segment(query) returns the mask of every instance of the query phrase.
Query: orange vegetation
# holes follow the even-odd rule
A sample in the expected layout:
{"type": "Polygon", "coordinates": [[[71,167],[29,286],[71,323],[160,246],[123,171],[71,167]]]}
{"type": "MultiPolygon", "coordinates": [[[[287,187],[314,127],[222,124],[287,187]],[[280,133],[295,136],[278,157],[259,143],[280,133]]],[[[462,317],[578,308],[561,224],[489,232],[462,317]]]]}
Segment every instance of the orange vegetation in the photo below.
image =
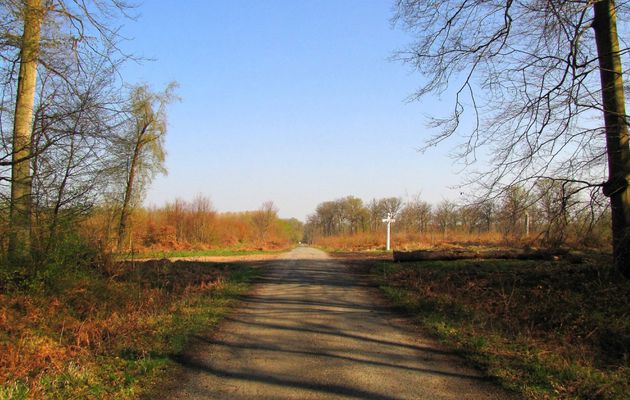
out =
{"type": "MultiPolygon", "coordinates": [[[[27,386],[29,398],[41,398],[51,387],[46,386],[46,377],[58,377],[67,373],[71,365],[86,371],[104,370],[103,363],[122,363],[104,376],[92,376],[108,387],[123,384],[130,372],[124,370],[131,361],[167,354],[173,351],[172,340],[187,324],[186,320],[199,304],[206,304],[204,298],[214,298],[215,294],[230,278],[230,274],[238,267],[229,265],[180,261],[173,263],[164,260],[144,263],[107,263],[104,267],[95,265],[63,275],[57,274],[46,283],[47,290],[12,290],[0,295],[0,387],[15,381],[27,386]]],[[[209,314],[202,317],[207,321],[209,314]]],[[[57,383],[48,383],[56,387],[57,383]]]]}
{"type": "MultiPolygon", "coordinates": [[[[521,239],[517,244],[514,240],[506,240],[503,235],[497,232],[484,232],[476,233],[454,232],[446,234],[436,232],[429,232],[422,234],[408,232],[392,233],[391,247],[396,250],[408,250],[455,246],[469,246],[482,245],[486,246],[523,245],[531,244],[534,240],[521,239]]],[[[314,239],[313,244],[328,249],[351,251],[385,250],[386,232],[362,232],[352,235],[321,236],[314,239]]]]}
{"type": "MultiPolygon", "coordinates": [[[[282,219],[277,216],[277,211],[271,202],[267,207],[258,210],[235,213],[216,213],[208,200],[201,196],[190,202],[179,199],[160,208],[148,208],[138,209],[132,214],[130,228],[124,241],[126,250],[135,252],[156,251],[222,249],[226,248],[244,250],[266,250],[286,248],[302,239],[302,223],[295,219],[282,219]]],[[[95,213],[85,225],[85,233],[107,243],[114,243],[116,239],[112,236],[116,229],[112,226],[116,218],[111,218],[106,210],[95,213]]]]}

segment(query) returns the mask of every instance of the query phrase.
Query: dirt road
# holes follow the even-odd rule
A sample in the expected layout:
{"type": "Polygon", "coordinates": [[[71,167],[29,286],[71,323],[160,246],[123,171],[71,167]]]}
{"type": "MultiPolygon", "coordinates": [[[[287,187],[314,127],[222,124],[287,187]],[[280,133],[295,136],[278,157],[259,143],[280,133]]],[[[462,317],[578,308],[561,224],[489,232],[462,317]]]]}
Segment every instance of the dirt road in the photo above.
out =
{"type": "Polygon", "coordinates": [[[462,361],[430,340],[418,337],[385,308],[375,304],[373,289],[365,286],[341,264],[328,258],[326,254],[318,250],[300,247],[271,262],[270,268],[239,309],[210,338],[201,338],[190,354],[179,359],[185,371],[183,378],[167,397],[173,399],[472,399],[504,399],[512,397],[485,380],[475,371],[462,366],[462,361]]]}

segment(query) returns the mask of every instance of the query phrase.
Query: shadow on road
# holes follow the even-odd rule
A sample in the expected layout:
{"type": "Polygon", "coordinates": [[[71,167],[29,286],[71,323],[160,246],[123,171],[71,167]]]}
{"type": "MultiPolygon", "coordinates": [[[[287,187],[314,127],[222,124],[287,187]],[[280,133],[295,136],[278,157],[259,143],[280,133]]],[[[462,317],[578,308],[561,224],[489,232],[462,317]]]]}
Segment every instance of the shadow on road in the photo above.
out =
{"type": "Polygon", "coordinates": [[[243,297],[237,312],[225,320],[218,333],[196,336],[196,345],[188,353],[173,358],[185,372],[186,382],[173,398],[346,398],[379,399],[436,398],[506,398],[501,394],[496,396],[487,379],[477,372],[461,366],[461,362],[453,352],[445,350],[430,341],[421,341],[397,324],[396,317],[387,306],[374,301],[374,288],[345,265],[312,249],[305,260],[299,257],[305,251],[299,249],[293,256],[268,262],[252,293],[243,297]],[[474,395],[475,390],[484,396],[474,395]]]}
{"type": "Polygon", "coordinates": [[[245,373],[220,370],[207,365],[186,359],[179,359],[175,360],[181,365],[189,369],[203,372],[217,377],[229,379],[234,379],[242,381],[259,382],[268,385],[273,385],[285,388],[288,387],[301,389],[305,389],[323,394],[333,394],[362,399],[387,400],[395,400],[399,398],[379,394],[343,385],[333,385],[322,383],[284,379],[277,376],[261,373],[245,373]]]}

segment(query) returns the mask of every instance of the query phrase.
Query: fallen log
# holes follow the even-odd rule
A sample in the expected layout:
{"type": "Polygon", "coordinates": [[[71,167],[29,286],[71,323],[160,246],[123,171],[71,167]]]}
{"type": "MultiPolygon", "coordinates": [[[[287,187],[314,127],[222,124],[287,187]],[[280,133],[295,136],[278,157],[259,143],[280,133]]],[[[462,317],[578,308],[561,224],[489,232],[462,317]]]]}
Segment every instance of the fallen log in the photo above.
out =
{"type": "Polygon", "coordinates": [[[569,254],[568,250],[560,249],[554,250],[493,250],[481,251],[459,250],[427,250],[405,251],[394,251],[393,254],[394,261],[399,262],[428,261],[445,261],[465,259],[508,259],[531,260],[558,260],[566,258],[573,262],[581,262],[581,257],[569,254]]]}

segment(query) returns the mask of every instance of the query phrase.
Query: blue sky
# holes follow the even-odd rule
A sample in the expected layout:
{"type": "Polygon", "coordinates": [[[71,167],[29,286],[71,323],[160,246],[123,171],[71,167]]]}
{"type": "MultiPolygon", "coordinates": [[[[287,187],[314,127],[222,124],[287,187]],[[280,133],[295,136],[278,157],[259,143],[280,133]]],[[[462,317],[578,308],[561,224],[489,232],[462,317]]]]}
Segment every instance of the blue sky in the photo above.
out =
{"type": "Polygon", "coordinates": [[[449,144],[423,154],[416,152],[430,134],[425,125],[424,115],[442,113],[449,104],[428,97],[422,102],[407,103],[406,99],[423,79],[404,65],[388,60],[395,50],[403,48],[412,39],[404,32],[391,26],[392,0],[229,1],[146,0],[137,10],[139,21],[126,23],[124,34],[132,39],[124,45],[128,51],[154,60],[141,65],[129,64],[123,72],[129,82],[147,82],[157,91],[173,80],[179,82],[178,94],[182,100],[169,109],[169,131],[166,142],[168,175],[156,178],[148,191],[145,205],[160,205],[177,197],[189,199],[200,193],[209,197],[218,211],[256,210],[265,200],[274,200],[282,216],[303,219],[321,202],[352,194],[367,200],[374,197],[422,195],[424,199],[435,203],[444,198],[456,199],[456,191],[448,188],[460,181],[455,174],[459,169],[448,156],[449,144]]]}

